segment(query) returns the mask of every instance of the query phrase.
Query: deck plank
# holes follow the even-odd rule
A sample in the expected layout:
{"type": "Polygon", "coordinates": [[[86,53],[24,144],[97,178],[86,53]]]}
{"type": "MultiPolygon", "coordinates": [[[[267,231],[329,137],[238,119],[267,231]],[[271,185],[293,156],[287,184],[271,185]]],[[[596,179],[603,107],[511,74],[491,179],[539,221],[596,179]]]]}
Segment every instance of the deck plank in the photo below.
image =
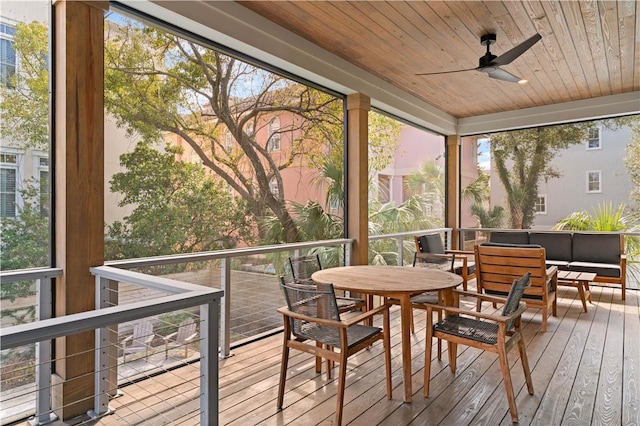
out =
{"type": "MultiPolygon", "coordinates": [[[[523,331],[534,384],[534,396],[528,395],[517,350],[509,352],[509,360],[521,425],[640,424],[640,339],[640,293],[631,289],[624,304],[614,288],[592,285],[593,302],[585,314],[576,290],[568,287],[559,289],[558,317],[550,317],[546,334],[540,332],[540,310],[528,309],[523,316],[523,331]]],[[[511,424],[505,390],[496,355],[471,348],[458,346],[458,372],[450,373],[445,344],[442,361],[437,361],[434,341],[430,398],[423,398],[425,327],[424,311],[414,310],[416,332],[412,336],[412,381],[414,396],[412,403],[403,403],[400,339],[399,308],[392,307],[392,350],[393,400],[387,400],[384,382],[384,359],[380,342],[350,359],[347,371],[343,424],[360,425],[457,424],[511,424]]],[[[232,350],[233,356],[220,361],[220,425],[291,425],[332,424],[335,411],[336,373],[331,381],[315,373],[313,356],[295,351],[291,352],[283,411],[276,410],[276,402],[283,335],[278,334],[232,350]]],[[[98,425],[153,424],[197,425],[197,403],[193,385],[197,387],[198,363],[121,388],[125,395],[110,402],[117,414],[97,421],[98,425]],[[194,398],[182,405],[188,394],[194,398]]],[[[492,308],[487,305],[482,308],[487,312],[492,308]]]]}

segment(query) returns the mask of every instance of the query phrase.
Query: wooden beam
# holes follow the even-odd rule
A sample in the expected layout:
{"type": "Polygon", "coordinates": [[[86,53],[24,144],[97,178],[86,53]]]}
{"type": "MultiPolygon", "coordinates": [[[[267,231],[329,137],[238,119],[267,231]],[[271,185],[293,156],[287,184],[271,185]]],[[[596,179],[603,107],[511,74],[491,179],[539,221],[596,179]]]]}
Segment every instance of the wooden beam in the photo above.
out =
{"type": "MultiPolygon", "coordinates": [[[[55,316],[61,316],[91,310],[95,307],[95,282],[89,271],[89,267],[102,265],[104,261],[104,111],[103,103],[104,71],[103,57],[104,53],[104,12],[108,7],[108,2],[102,1],[89,2],[61,0],[54,2],[55,30],[54,48],[55,54],[55,85],[54,100],[56,188],[55,201],[55,265],[64,269],[64,275],[56,280],[55,316]]],[[[53,377],[53,405],[59,417],[65,420],[84,414],[93,407],[94,332],[85,332],[55,340],[56,356],[55,373],[53,377]]]]}
{"type": "Polygon", "coordinates": [[[370,109],[370,97],[359,93],[347,96],[347,150],[346,154],[347,172],[345,183],[347,194],[347,209],[345,220],[347,227],[347,237],[355,239],[351,256],[351,265],[368,265],[368,113],[370,109]]]}
{"type": "Polygon", "coordinates": [[[451,247],[455,249],[459,248],[459,238],[458,231],[460,223],[460,180],[461,172],[460,168],[461,138],[459,135],[451,135],[446,137],[447,178],[446,203],[446,211],[445,226],[452,228],[452,236],[451,247]]]}

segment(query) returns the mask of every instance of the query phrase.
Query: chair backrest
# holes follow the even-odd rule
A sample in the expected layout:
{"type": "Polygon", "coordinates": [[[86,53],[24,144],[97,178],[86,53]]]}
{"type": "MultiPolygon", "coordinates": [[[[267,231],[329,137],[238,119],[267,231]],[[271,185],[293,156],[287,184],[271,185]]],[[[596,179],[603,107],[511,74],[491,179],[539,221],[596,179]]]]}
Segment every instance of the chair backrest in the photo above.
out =
{"type": "MultiPolygon", "coordinates": [[[[504,316],[510,315],[518,309],[520,302],[526,288],[530,287],[530,275],[532,275],[528,272],[518,279],[513,281],[512,285],[504,306],[502,314],[504,316]]],[[[511,320],[506,323],[506,331],[510,330],[513,326],[516,320],[511,320]]]]}
{"type": "Polygon", "coordinates": [[[196,324],[193,318],[189,317],[181,322],[178,329],[176,337],[176,342],[180,343],[184,343],[187,338],[193,335],[196,331],[196,324]]]}
{"type": "Polygon", "coordinates": [[[428,234],[414,237],[415,242],[416,246],[416,252],[420,253],[443,254],[445,253],[444,245],[442,240],[440,234],[436,233],[431,233],[433,234],[428,234]]]}
{"type": "MultiPolygon", "coordinates": [[[[292,312],[315,318],[319,318],[340,321],[339,313],[334,291],[332,284],[317,283],[315,286],[281,282],[281,288],[284,294],[288,309],[292,312]]],[[[338,328],[325,326],[314,323],[292,318],[292,331],[293,335],[299,338],[316,340],[318,334],[318,330],[322,330],[326,333],[336,336],[339,334],[338,328]]]]}
{"type": "Polygon", "coordinates": [[[525,294],[541,295],[543,289],[548,290],[547,283],[549,279],[546,273],[546,260],[545,249],[541,247],[530,247],[483,245],[475,246],[475,262],[478,290],[491,291],[507,293],[511,290],[513,282],[529,272],[531,285],[525,290],[525,294]]]}
{"type": "Polygon", "coordinates": [[[151,322],[147,319],[140,319],[135,325],[133,331],[133,336],[131,346],[137,347],[146,345],[146,341],[149,337],[153,335],[153,326],[151,322]]]}
{"type": "Polygon", "coordinates": [[[299,281],[311,280],[311,275],[315,272],[322,269],[319,257],[316,253],[315,255],[308,255],[296,257],[288,257],[289,270],[294,280],[299,281]]]}

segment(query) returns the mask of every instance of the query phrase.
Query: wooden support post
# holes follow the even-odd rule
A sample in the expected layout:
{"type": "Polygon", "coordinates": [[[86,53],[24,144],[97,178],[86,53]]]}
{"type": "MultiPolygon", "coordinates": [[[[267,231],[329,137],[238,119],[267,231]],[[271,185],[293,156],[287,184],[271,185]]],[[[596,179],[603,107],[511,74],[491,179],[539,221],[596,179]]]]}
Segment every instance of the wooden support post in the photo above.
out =
{"type": "MultiPolygon", "coordinates": [[[[55,30],[54,46],[55,58],[55,81],[54,102],[56,187],[55,208],[55,234],[56,266],[64,269],[64,275],[57,279],[55,293],[55,316],[61,316],[95,309],[95,282],[89,271],[89,267],[102,265],[104,260],[104,74],[104,11],[108,9],[108,1],[80,1],[58,0],[54,2],[55,30]]],[[[93,407],[94,379],[94,332],[86,332],[55,340],[56,360],[53,381],[53,406],[58,416],[65,420],[84,414],[93,407]]]]}
{"type": "Polygon", "coordinates": [[[446,137],[447,178],[446,199],[446,211],[445,226],[452,228],[452,236],[451,247],[455,249],[459,248],[460,203],[460,184],[461,174],[460,167],[461,137],[458,135],[450,135],[446,137]]]}
{"type": "Polygon", "coordinates": [[[347,210],[345,220],[347,227],[347,237],[355,239],[351,254],[351,265],[368,265],[368,113],[370,109],[370,98],[365,95],[358,93],[347,96],[347,178],[345,182],[347,193],[347,210]]]}

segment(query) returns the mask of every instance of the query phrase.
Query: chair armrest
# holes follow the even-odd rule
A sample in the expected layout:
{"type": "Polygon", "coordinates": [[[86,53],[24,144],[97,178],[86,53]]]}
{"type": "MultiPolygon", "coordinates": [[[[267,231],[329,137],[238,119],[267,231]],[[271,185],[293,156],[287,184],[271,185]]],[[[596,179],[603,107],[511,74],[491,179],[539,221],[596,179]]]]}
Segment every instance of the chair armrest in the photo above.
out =
{"type": "Polygon", "coordinates": [[[493,315],[475,311],[447,306],[428,304],[424,304],[427,308],[440,310],[442,309],[448,314],[462,314],[475,317],[476,318],[480,318],[500,323],[501,322],[506,322],[516,318],[522,315],[527,309],[526,305],[521,303],[516,311],[511,314],[506,316],[493,314],[493,315]]]}
{"type": "Polygon", "coordinates": [[[176,336],[177,334],[177,332],[174,332],[168,335],[163,337],[163,338],[165,341],[166,342],[170,340],[176,336]]]}
{"type": "Polygon", "coordinates": [[[432,253],[417,253],[416,251],[416,257],[420,259],[444,259],[448,260],[454,258],[456,254],[452,253],[446,253],[442,254],[432,253]]]}
{"type": "Polygon", "coordinates": [[[455,250],[451,249],[453,250],[445,250],[445,253],[455,254],[464,255],[474,255],[474,252],[472,251],[460,250],[455,250]]]}
{"type": "Polygon", "coordinates": [[[190,343],[197,338],[198,334],[196,331],[195,333],[194,333],[186,338],[185,341],[185,343],[190,343]]]}
{"type": "Polygon", "coordinates": [[[498,296],[486,294],[476,293],[476,292],[460,290],[454,289],[453,291],[455,296],[459,297],[460,296],[466,296],[473,297],[477,299],[481,299],[481,300],[490,302],[495,303],[506,304],[506,298],[498,296]]]}
{"type": "Polygon", "coordinates": [[[126,337],[121,341],[122,348],[126,346],[128,342],[132,341],[133,337],[133,335],[130,335],[126,337]]]}
{"type": "Polygon", "coordinates": [[[321,318],[313,317],[301,314],[296,313],[291,311],[286,307],[282,307],[277,309],[277,311],[286,317],[293,318],[322,325],[334,327],[346,327],[342,321],[338,321],[321,318]]]}
{"type": "Polygon", "coordinates": [[[378,307],[362,313],[354,317],[351,317],[345,320],[340,321],[348,327],[349,327],[373,316],[389,310],[390,305],[385,303],[385,304],[378,307]]]}
{"type": "Polygon", "coordinates": [[[555,266],[551,266],[546,269],[546,275],[551,278],[553,275],[557,275],[558,271],[558,267],[554,265],[555,266]]]}
{"type": "Polygon", "coordinates": [[[155,337],[155,333],[151,333],[144,341],[145,345],[149,345],[154,339],[155,337]]]}

